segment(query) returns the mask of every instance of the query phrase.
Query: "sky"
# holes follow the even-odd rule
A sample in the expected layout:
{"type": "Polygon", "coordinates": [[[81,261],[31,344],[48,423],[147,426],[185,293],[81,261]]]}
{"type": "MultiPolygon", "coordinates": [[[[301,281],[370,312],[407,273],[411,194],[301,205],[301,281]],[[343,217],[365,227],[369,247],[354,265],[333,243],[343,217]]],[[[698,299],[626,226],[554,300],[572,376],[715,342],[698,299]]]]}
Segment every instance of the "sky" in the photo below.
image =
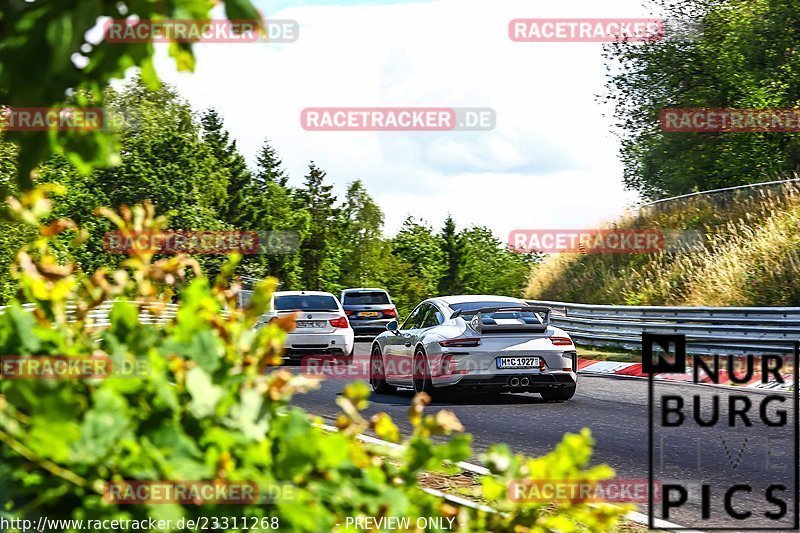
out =
{"type": "Polygon", "coordinates": [[[650,15],[640,0],[563,0],[557,3],[527,0],[439,0],[431,1],[286,0],[254,2],[267,18],[297,20],[300,37],[293,43],[196,44],[197,67],[194,73],[178,73],[160,44],[156,64],[161,78],[177,87],[196,109],[215,107],[250,163],[266,137],[278,151],[295,185],[301,184],[311,159],[325,171],[341,197],[347,183],[359,178],[385,213],[385,233],[392,236],[410,214],[438,228],[449,213],[459,226],[487,225],[504,241],[511,230],[589,228],[616,218],[639,197],[623,188],[617,138],[611,133],[611,110],[596,99],[604,90],[605,70],[600,43],[518,43],[508,39],[508,22],[515,18],[630,18],[650,15]],[[336,132],[305,131],[300,124],[301,110],[308,107],[490,107],[496,111],[496,127],[490,131],[406,132],[336,132]]]}

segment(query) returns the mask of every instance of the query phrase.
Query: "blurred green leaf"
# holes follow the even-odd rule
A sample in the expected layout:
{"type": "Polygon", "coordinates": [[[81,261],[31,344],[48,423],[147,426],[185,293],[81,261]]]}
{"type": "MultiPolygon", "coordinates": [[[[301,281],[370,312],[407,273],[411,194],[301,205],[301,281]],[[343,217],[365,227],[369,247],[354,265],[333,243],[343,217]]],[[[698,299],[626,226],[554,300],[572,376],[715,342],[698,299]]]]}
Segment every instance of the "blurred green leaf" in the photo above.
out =
{"type": "Polygon", "coordinates": [[[190,370],[186,373],[186,385],[191,397],[191,402],[189,408],[195,417],[202,418],[207,417],[213,414],[214,410],[223,394],[221,387],[214,385],[209,374],[200,367],[197,367],[190,370]]]}

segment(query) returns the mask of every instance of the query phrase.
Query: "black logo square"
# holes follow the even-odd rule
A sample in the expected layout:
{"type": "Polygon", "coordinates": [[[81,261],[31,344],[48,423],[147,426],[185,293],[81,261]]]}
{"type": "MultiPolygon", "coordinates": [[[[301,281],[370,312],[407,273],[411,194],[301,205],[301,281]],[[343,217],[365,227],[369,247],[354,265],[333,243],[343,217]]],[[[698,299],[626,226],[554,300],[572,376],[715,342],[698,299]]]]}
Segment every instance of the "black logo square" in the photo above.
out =
{"type": "Polygon", "coordinates": [[[686,373],[686,335],[671,334],[642,333],[642,369],[643,373],[686,373]],[[674,361],[669,361],[663,357],[659,357],[657,362],[653,360],[654,348],[656,344],[665,353],[674,355],[674,361]]]}

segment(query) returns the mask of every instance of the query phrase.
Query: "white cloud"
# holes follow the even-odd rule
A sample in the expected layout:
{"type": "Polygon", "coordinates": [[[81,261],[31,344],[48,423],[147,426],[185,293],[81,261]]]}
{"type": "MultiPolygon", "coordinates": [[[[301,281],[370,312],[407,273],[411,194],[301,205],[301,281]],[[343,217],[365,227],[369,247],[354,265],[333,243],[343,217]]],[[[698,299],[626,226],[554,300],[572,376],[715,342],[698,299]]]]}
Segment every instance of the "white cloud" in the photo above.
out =
{"type": "Polygon", "coordinates": [[[519,17],[636,17],[649,15],[636,0],[614,0],[600,4],[587,0],[547,5],[525,1],[442,0],[437,2],[384,5],[294,7],[273,14],[273,18],[294,18],[301,24],[299,41],[289,44],[208,44],[197,46],[198,66],[194,75],[176,74],[162,48],[159,54],[159,72],[197,107],[216,106],[250,161],[265,137],[271,138],[297,184],[311,159],[325,169],[341,194],[346,182],[360,177],[386,213],[388,233],[394,232],[407,214],[422,215],[437,227],[450,211],[461,225],[478,224],[491,226],[502,239],[513,228],[548,228],[585,227],[616,216],[636,195],[623,191],[616,142],[609,132],[610,120],[594,96],[603,90],[604,70],[599,43],[513,43],[507,37],[508,21],[519,17]],[[305,132],[299,124],[302,108],[336,106],[412,106],[493,107],[497,114],[497,128],[489,132],[305,132]]]}

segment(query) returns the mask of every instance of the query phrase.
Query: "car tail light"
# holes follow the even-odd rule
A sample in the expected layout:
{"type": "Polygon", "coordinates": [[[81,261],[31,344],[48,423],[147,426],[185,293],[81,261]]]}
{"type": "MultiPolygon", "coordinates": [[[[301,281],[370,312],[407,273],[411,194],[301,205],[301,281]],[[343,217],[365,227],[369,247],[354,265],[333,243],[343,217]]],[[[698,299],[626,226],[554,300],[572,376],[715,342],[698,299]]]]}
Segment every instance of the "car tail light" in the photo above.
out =
{"type": "Polygon", "coordinates": [[[348,328],[349,326],[348,319],[344,316],[342,316],[335,319],[333,319],[329,321],[331,325],[335,328],[348,328]]]}
{"type": "Polygon", "coordinates": [[[345,310],[346,315],[349,316],[355,313],[355,311],[353,310],[345,310]]]}
{"type": "Polygon", "coordinates": [[[565,337],[551,337],[550,339],[553,345],[558,346],[569,346],[573,345],[572,341],[569,338],[565,337]]]}
{"type": "Polygon", "coordinates": [[[397,313],[396,309],[392,308],[392,309],[383,310],[382,312],[384,317],[389,318],[393,318],[397,317],[397,313]]]}
{"type": "Polygon", "coordinates": [[[439,341],[439,345],[443,347],[476,347],[480,345],[480,339],[476,338],[462,338],[458,339],[453,339],[449,340],[439,341]]]}

